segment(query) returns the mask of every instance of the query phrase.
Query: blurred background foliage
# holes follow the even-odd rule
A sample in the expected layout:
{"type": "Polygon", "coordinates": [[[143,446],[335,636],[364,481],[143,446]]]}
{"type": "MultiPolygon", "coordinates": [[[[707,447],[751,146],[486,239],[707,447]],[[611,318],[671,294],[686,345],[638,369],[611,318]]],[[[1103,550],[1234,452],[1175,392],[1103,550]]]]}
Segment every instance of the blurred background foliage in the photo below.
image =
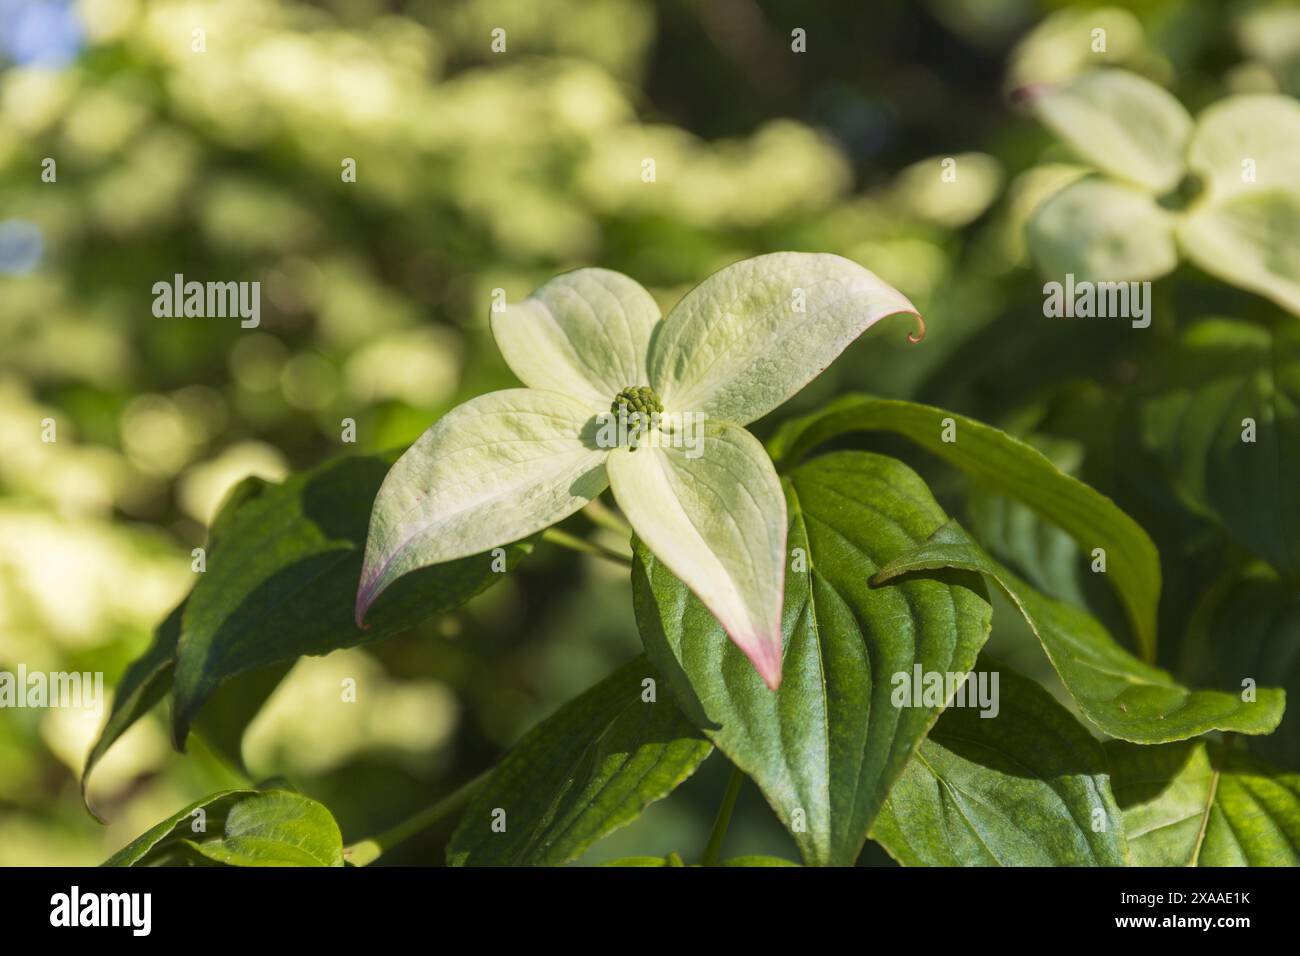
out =
{"type": "MultiPolygon", "coordinates": [[[[1138,409],[1159,355],[1204,314],[1269,325],[1290,319],[1262,300],[1212,282],[1189,267],[1158,283],[1154,326],[1044,320],[1040,280],[1028,265],[1022,226],[1038,202],[1080,174],[1067,153],[1015,106],[1014,90],[1108,62],[1168,85],[1192,111],[1232,91],[1300,91],[1300,11],[1293,5],[1197,0],[1131,0],[1104,7],[1047,0],[949,0],[803,3],[796,0],[220,0],[0,0],[0,669],[104,670],[110,687],[190,585],[190,557],[225,490],[248,473],[274,479],[340,454],[402,446],[457,401],[513,382],[486,334],[492,289],[518,300],[554,273],[593,263],[633,275],[667,307],[707,274],[741,257],[788,248],[835,252],[857,260],[906,292],[927,317],[928,339],[910,347],[901,319],[873,330],[779,416],[788,416],[848,389],[928,401],[1007,427],[1118,500],[1156,537],[1166,567],[1162,663],[1213,658],[1182,639],[1223,627],[1226,604],[1202,599],[1249,563],[1222,528],[1181,498],[1141,434],[1138,409]],[[234,319],[155,319],[151,287],[178,272],[188,279],[262,282],[262,325],[245,331],[234,319]],[[356,419],[356,446],[340,443],[343,418],[356,419]],[[1106,54],[1089,49],[1094,28],[1107,29],[1106,54]],[[806,30],[807,53],[791,52],[793,29],[806,30]],[[943,158],[956,159],[957,182],[940,179],[943,158]],[[57,182],[41,181],[44,158],[57,161],[57,182]],[[491,50],[495,28],[506,29],[506,53],[491,50]],[[45,418],[56,422],[57,442],[41,440],[45,418]],[[655,159],[655,182],[641,180],[645,157],[655,159]],[[345,158],[356,161],[356,182],[340,177],[345,158]]],[[[605,675],[639,648],[624,571],[544,547],[517,572],[467,606],[385,645],[301,660],[248,730],[243,754],[254,776],[285,775],[333,809],[349,842],[384,828],[487,766],[532,723],[605,675]],[[357,703],[339,703],[344,678],[358,682],[357,703]]],[[[96,825],[80,805],[78,773],[104,712],[7,710],[0,714],[0,863],[96,863],[175,808],[240,778],[194,739],[186,757],[171,753],[161,713],[135,726],[98,769],[90,793],[109,826],[96,825]]],[[[1125,627],[1080,569],[1074,545],[1017,508],[880,439],[924,469],[940,497],[1046,591],[1088,603],[1119,632],[1125,627]]],[[[594,849],[587,860],[677,850],[692,855],[704,841],[727,768],[715,757],[676,795],[594,849]]],[[[729,853],[794,852],[753,788],[744,793],[729,853]]],[[[994,641],[999,653],[1049,684],[1053,679],[1003,608],[994,641]]],[[[438,860],[445,833],[432,832],[390,857],[395,863],[438,860]]],[[[1258,567],[1244,571],[1300,624],[1295,603],[1258,567]]],[[[1227,598],[1258,610],[1261,602],[1231,587],[1227,598]]]]}

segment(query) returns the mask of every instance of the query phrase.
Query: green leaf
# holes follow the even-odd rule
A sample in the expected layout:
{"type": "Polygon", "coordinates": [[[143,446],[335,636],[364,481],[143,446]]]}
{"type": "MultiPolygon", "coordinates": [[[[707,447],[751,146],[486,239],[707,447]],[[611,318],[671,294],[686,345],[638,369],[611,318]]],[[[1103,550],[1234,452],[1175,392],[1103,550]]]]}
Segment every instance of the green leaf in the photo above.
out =
{"type": "Polygon", "coordinates": [[[1184,739],[1215,730],[1255,734],[1271,733],[1281,720],[1285,699],[1283,690],[1261,689],[1255,702],[1245,702],[1237,695],[1207,690],[1191,691],[1175,682],[1167,672],[1143,663],[1121,648],[1098,622],[1082,610],[1042,595],[987,555],[956,522],[949,522],[920,546],[890,563],[874,579],[882,584],[917,571],[954,567],[982,573],[1003,589],[1033,629],[1063,683],[1085,717],[1110,736],[1147,745],[1184,739]]]}
{"type": "Polygon", "coordinates": [[[979,579],[957,573],[876,589],[867,584],[873,571],[923,540],[947,519],[920,478],[897,460],[860,452],[844,452],[821,457],[796,469],[784,480],[790,519],[784,612],[784,679],[778,691],[770,691],[706,608],[638,541],[633,572],[634,604],[646,652],[686,715],[744,772],[755,781],[810,865],[852,865],[891,785],[937,717],[939,706],[893,707],[889,675],[914,670],[965,673],[988,635],[991,612],[979,579]]]}
{"type": "MultiPolygon", "coordinates": [[[[141,717],[166,696],[173,679],[176,649],[179,640],[184,606],[182,601],[155,630],[153,640],[143,655],[127,667],[115,689],[109,717],[89,753],[82,773],[81,786],[83,801],[93,816],[100,819],[89,803],[88,790],[90,775],[95,766],[112,745],[141,717]]],[[[231,525],[239,508],[273,486],[259,477],[249,476],[238,483],[226,494],[209,529],[206,551],[211,552],[231,525]]]]}
{"type": "MultiPolygon", "coordinates": [[[[1076,604],[1086,603],[1080,575],[1088,573],[1078,546],[1070,536],[1037,512],[1016,500],[973,482],[966,497],[970,528],[974,537],[983,543],[988,551],[1024,577],[1033,585],[1051,596],[1076,604]]],[[[1065,473],[1075,475],[1083,457],[1084,447],[1080,442],[1033,433],[1023,439],[1045,455],[1065,473]]]]}
{"type": "Polygon", "coordinates": [[[279,789],[261,791],[244,789],[224,791],[205,797],[164,820],[108,859],[103,865],[109,867],[169,865],[292,866],[343,866],[342,835],[330,812],[320,803],[295,792],[279,789]]]}
{"type": "Polygon", "coordinates": [[[970,480],[1020,501],[1065,530],[1087,554],[1099,547],[1106,552],[1110,577],[1126,609],[1145,659],[1155,660],[1156,622],[1161,583],[1159,559],[1154,545],[1143,529],[1105,496],[1063,472],[1037,450],[991,426],[935,407],[865,396],[848,396],[828,404],[822,411],[786,423],[768,447],[781,468],[789,468],[815,446],[848,432],[882,429],[902,434],[962,470],[970,480]],[[953,441],[945,441],[946,422],[951,419],[953,441]]]}
{"type": "Polygon", "coordinates": [[[784,252],[748,258],[718,271],[688,293],[667,316],[653,337],[648,362],[650,382],[671,413],[705,412],[710,418],[745,425],[782,404],[820,373],[865,330],[888,315],[917,312],[903,295],[857,263],[836,255],[784,252]]]}
{"type": "Polygon", "coordinates": [[[404,575],[430,566],[465,559],[534,534],[578,510],[608,487],[603,463],[609,450],[597,446],[596,409],[563,394],[530,389],[510,389],[487,394],[461,404],[430,427],[394,464],[374,497],[367,484],[353,493],[366,502],[374,500],[354,613],[359,625],[378,596],[404,575]]]}
{"type": "MultiPolygon", "coordinates": [[[[800,864],[777,857],[758,855],[747,855],[728,859],[717,865],[724,867],[799,867],[800,864]]],[[[600,866],[611,867],[681,867],[680,858],[666,857],[640,856],[621,858],[605,862],[600,866]]]]}
{"type": "Polygon", "coordinates": [[[748,855],[728,859],[719,864],[723,867],[799,867],[800,864],[778,857],[759,855],[748,855]]]}
{"type": "MultiPolygon", "coordinates": [[[[1259,684],[1280,684],[1289,696],[1300,695],[1300,589],[1260,565],[1243,578],[1231,580],[1226,587],[1215,588],[1202,611],[1195,616],[1184,649],[1185,668],[1189,676],[1210,685],[1241,693],[1247,681],[1259,684]]],[[[1285,715],[1276,733],[1248,740],[1249,751],[1285,766],[1300,766],[1300,716],[1293,713],[1285,715]]]]}
{"type": "Polygon", "coordinates": [[[1228,320],[1208,320],[1193,327],[1181,340],[1154,394],[1141,405],[1142,441],[1158,455],[1183,501],[1196,512],[1216,520],[1235,541],[1283,571],[1300,572],[1300,402],[1300,326],[1290,323],[1269,328],[1228,320]],[[1253,421],[1254,441],[1245,441],[1247,419],[1253,421]]]}
{"type": "MultiPolygon", "coordinates": [[[[490,553],[425,568],[400,580],[372,609],[366,631],[358,628],[353,619],[353,597],[360,574],[369,507],[392,456],[343,458],[290,477],[283,484],[269,488],[231,513],[185,606],[174,677],[173,737],[181,747],[197,712],[217,687],[232,677],[311,654],[319,656],[340,648],[382,640],[463,603],[498,579],[490,553]]],[[[526,541],[506,548],[506,567],[512,566],[531,546],[526,541]]]]}
{"type": "Polygon", "coordinates": [[[672,865],[667,857],[645,856],[636,856],[613,859],[599,865],[603,867],[653,868],[668,867],[672,865]]]}
{"type": "Polygon", "coordinates": [[[193,728],[209,749],[235,770],[247,777],[250,773],[243,760],[242,748],[244,735],[248,727],[294,665],[291,660],[268,667],[241,674],[224,682],[205,702],[194,721],[193,728]]]}
{"type": "Polygon", "coordinates": [[[647,385],[646,357],[651,336],[660,318],[658,306],[648,292],[635,281],[615,271],[587,267],[550,279],[523,302],[491,314],[491,329],[498,347],[510,368],[530,388],[562,393],[598,410],[607,409],[615,395],[626,387],[647,385]]]}
{"type": "Polygon", "coordinates": [[[696,450],[665,447],[619,448],[610,455],[607,466],[613,494],[638,535],[671,570],[703,601],[771,688],[781,682],[781,602],[787,519],[780,481],[762,444],[741,426],[710,422],[702,433],[696,450]]]}
{"type": "Polygon", "coordinates": [[[1099,169],[1155,193],[1165,193],[1176,186],[1183,174],[1185,153],[1193,124],[1186,110],[1169,92],[1138,75],[1120,70],[1108,69],[1086,72],[1064,84],[1032,90],[1034,110],[1042,122],[1079,155],[1099,169]]]}
{"type": "Polygon", "coordinates": [[[272,790],[248,797],[236,803],[225,817],[222,837],[206,841],[187,840],[190,848],[205,858],[225,865],[245,867],[288,866],[342,867],[343,850],[341,833],[332,815],[321,803],[299,794],[284,790],[272,790]]]}
{"type": "Polygon", "coordinates": [[[218,792],[198,800],[159,823],[109,858],[103,865],[107,867],[124,867],[181,862],[185,857],[185,843],[187,836],[211,830],[220,830],[230,809],[242,800],[257,796],[258,790],[239,789],[218,792]]]}
{"type": "Polygon", "coordinates": [[[636,819],[648,805],[666,796],[691,775],[713,749],[669,700],[655,692],[657,699],[645,700],[658,677],[645,659],[640,656],[565,706],[525,735],[477,792],[448,845],[447,858],[450,865],[559,865],[573,860],[598,839],[636,819]]]}
{"type": "Polygon", "coordinates": [[[153,641],[143,655],[128,666],[115,689],[110,713],[87,757],[81,779],[81,794],[87,810],[98,820],[103,821],[90,804],[88,791],[91,772],[111,746],[137,721],[165,697],[171,685],[184,603],[169,614],[155,631],[153,641]]]}
{"type": "Polygon", "coordinates": [[[1112,769],[1112,784],[1117,802],[1123,811],[1132,862],[1136,866],[1300,866],[1300,775],[1282,772],[1211,741],[1191,741],[1158,747],[1140,747],[1114,742],[1106,746],[1112,769]]]}
{"type": "Polygon", "coordinates": [[[1175,235],[1177,222],[1172,214],[1158,205],[1153,195],[1139,188],[1093,176],[1069,184],[1037,206],[1027,225],[1026,238],[1041,275],[1062,284],[1071,273],[1077,281],[1102,282],[1152,280],[1173,271],[1179,259],[1175,235]]]}
{"type": "Polygon", "coordinates": [[[1124,866],[1126,854],[1121,816],[1111,792],[1107,762],[1100,743],[1039,685],[982,655],[976,671],[999,679],[992,695],[997,711],[987,718],[975,703],[971,681],[965,707],[949,706],[891,791],[870,835],[898,862],[912,866],[1124,866]]]}

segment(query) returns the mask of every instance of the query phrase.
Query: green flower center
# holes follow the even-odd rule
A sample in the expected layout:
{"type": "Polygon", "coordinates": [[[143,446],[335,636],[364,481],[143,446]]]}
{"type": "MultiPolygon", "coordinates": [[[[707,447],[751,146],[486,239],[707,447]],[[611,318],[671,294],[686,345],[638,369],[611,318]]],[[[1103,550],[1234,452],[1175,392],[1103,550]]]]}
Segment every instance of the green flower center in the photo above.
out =
{"type": "Polygon", "coordinates": [[[663,407],[662,402],[654,390],[647,386],[628,386],[620,391],[615,397],[611,405],[611,411],[616,414],[625,414],[629,416],[634,412],[648,416],[655,413],[663,413],[663,407]]]}
{"type": "Polygon", "coordinates": [[[1187,172],[1173,190],[1157,199],[1158,204],[1164,208],[1175,212],[1187,210],[1205,191],[1207,184],[1204,178],[1200,174],[1193,172],[1187,172]]]}
{"type": "Polygon", "coordinates": [[[627,425],[627,442],[632,450],[636,450],[640,436],[650,429],[655,417],[663,412],[663,405],[658,395],[649,386],[628,386],[618,393],[611,404],[611,412],[627,425]]]}

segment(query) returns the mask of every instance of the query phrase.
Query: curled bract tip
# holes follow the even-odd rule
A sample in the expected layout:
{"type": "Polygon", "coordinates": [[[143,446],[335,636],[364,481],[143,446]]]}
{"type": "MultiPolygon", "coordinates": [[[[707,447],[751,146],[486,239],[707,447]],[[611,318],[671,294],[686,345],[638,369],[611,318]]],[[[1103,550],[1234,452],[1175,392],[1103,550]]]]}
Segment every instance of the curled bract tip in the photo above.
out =
{"type": "Polygon", "coordinates": [[[918,344],[926,337],[926,324],[922,315],[918,313],[914,313],[918,328],[917,332],[909,332],[907,337],[909,342],[913,344],[918,344]]]}
{"type": "Polygon", "coordinates": [[[373,596],[368,588],[363,585],[356,602],[354,613],[354,621],[359,630],[366,631],[370,630],[370,625],[366,624],[364,620],[366,614],[373,600],[373,596]]]}

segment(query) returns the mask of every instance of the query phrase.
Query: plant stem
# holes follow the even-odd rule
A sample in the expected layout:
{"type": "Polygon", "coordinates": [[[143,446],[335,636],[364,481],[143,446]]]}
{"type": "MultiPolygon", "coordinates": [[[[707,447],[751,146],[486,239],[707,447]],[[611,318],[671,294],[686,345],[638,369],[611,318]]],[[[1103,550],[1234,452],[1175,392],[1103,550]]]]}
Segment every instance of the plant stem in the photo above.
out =
{"type": "Polygon", "coordinates": [[[368,865],[392,848],[464,808],[492,771],[488,770],[467,782],[444,798],[378,835],[358,842],[344,849],[345,856],[355,867],[368,865]]]}
{"type": "Polygon", "coordinates": [[[740,789],[745,779],[743,772],[737,767],[733,766],[731,775],[711,833],[703,855],[701,865],[707,867],[714,866],[718,863],[723,843],[740,789]]]}
{"type": "Polygon", "coordinates": [[[550,528],[543,532],[542,539],[553,544],[579,552],[593,555],[604,558],[630,568],[632,563],[630,556],[598,544],[579,538],[564,531],[554,528],[550,528]]]}
{"type": "Polygon", "coordinates": [[[593,498],[584,508],[584,514],[596,525],[630,539],[632,535],[632,529],[623,518],[597,498],[593,498]]]}

